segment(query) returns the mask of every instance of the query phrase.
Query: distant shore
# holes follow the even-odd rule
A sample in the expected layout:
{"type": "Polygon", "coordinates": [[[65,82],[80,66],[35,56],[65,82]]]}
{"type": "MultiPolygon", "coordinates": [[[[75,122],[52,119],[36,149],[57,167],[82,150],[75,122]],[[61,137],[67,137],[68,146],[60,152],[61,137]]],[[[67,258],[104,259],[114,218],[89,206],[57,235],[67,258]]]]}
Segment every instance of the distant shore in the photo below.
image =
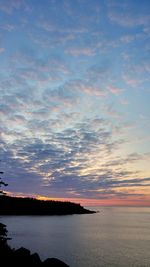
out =
{"type": "Polygon", "coordinates": [[[63,215],[84,214],[92,214],[97,212],[86,209],[79,204],[70,202],[55,201],[47,200],[39,200],[32,198],[11,197],[9,196],[0,196],[0,215],[63,215]]]}

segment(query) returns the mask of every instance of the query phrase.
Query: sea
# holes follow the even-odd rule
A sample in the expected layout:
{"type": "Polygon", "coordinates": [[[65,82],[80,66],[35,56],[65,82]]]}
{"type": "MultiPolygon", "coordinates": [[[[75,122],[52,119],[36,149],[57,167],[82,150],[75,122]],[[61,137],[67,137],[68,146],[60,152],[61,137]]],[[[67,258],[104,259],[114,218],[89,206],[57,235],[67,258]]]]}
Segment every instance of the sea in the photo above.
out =
{"type": "Polygon", "coordinates": [[[57,258],[67,263],[71,267],[150,267],[150,207],[89,207],[89,208],[98,212],[94,214],[92,214],[57,216],[0,216],[0,222],[7,224],[8,236],[12,239],[7,242],[14,248],[26,247],[33,253],[37,252],[42,260],[53,257],[57,258]]]}

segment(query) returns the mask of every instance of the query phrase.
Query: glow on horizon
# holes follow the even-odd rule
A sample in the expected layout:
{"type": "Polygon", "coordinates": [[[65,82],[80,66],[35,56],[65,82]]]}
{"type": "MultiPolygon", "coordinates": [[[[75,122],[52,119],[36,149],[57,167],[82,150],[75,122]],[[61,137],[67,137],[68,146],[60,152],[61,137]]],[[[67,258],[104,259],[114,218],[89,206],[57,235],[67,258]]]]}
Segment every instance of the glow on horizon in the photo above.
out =
{"type": "Polygon", "coordinates": [[[0,168],[4,173],[4,179],[8,184],[8,190],[12,195],[35,196],[42,198],[74,200],[85,205],[97,203],[97,205],[123,205],[150,206],[150,118],[150,109],[149,105],[150,91],[150,60],[149,56],[150,20],[149,12],[150,8],[150,1],[127,0],[123,3],[116,0],[76,0],[72,1],[68,0],[57,1],[49,0],[20,0],[16,1],[0,0],[0,36],[1,40],[0,49],[0,105],[1,145],[0,156],[1,164],[0,168]]]}
{"type": "Polygon", "coordinates": [[[87,206],[120,206],[124,207],[128,206],[143,207],[150,207],[150,199],[149,195],[145,196],[143,199],[139,199],[131,198],[125,200],[125,199],[114,198],[110,200],[110,199],[101,200],[99,199],[95,199],[77,198],[60,198],[48,197],[40,195],[30,194],[16,193],[9,192],[5,191],[5,192],[8,196],[17,197],[21,197],[26,198],[24,197],[34,198],[40,200],[48,201],[48,200],[68,202],[73,202],[81,205],[86,207],[87,206]]]}

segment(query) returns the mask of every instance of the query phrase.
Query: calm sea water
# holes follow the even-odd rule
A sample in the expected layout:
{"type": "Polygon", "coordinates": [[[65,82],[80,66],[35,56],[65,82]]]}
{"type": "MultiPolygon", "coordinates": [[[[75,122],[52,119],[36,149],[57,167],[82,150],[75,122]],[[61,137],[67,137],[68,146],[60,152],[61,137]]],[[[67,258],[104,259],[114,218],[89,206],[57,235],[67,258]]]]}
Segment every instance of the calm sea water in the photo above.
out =
{"type": "Polygon", "coordinates": [[[59,216],[4,216],[0,218],[0,221],[6,224],[9,232],[9,236],[13,239],[9,242],[12,247],[16,248],[23,246],[31,250],[31,252],[38,252],[42,260],[48,257],[56,257],[66,262],[72,267],[128,267],[132,266],[139,267],[150,266],[150,208],[131,208],[109,207],[103,208],[96,208],[100,213],[85,215],[59,216]]]}

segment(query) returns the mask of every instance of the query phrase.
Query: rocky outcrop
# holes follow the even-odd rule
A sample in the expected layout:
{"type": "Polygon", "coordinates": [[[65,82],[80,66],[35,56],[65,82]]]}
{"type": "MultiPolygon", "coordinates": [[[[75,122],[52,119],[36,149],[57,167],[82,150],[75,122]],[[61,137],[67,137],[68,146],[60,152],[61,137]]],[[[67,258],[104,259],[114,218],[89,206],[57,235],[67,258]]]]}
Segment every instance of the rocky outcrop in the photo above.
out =
{"type": "Polygon", "coordinates": [[[2,243],[0,246],[1,263],[1,267],[6,266],[13,266],[18,267],[22,266],[35,267],[69,267],[67,264],[60,260],[55,258],[49,258],[44,261],[42,261],[37,253],[31,254],[29,250],[23,247],[20,248],[15,250],[16,249],[12,249],[7,245],[6,244],[2,246],[2,243]]]}
{"type": "Polygon", "coordinates": [[[58,266],[63,267],[68,267],[66,266],[70,267],[69,266],[60,260],[55,258],[49,258],[45,260],[42,264],[42,266],[46,267],[51,266],[55,266],[58,267],[56,266],[60,267],[58,266]]]}

